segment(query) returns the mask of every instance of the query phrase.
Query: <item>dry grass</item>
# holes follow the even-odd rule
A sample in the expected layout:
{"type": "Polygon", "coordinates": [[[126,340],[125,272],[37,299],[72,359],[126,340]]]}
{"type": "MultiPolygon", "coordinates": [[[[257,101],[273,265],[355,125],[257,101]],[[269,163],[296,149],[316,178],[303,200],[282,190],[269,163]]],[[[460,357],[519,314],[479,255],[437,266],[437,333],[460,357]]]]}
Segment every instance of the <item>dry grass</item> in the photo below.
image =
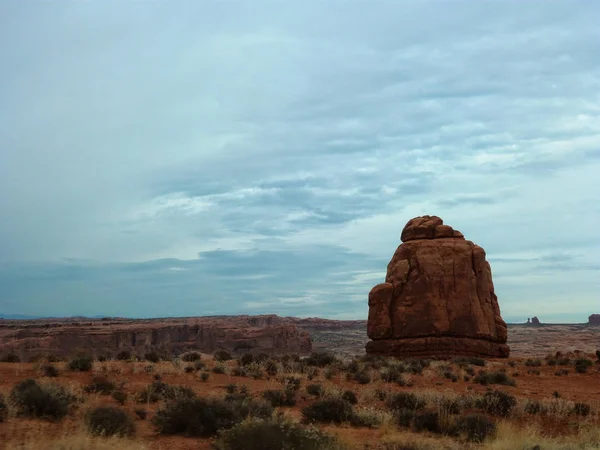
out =
{"type": "Polygon", "coordinates": [[[149,448],[146,445],[133,439],[128,439],[112,437],[106,438],[102,437],[92,437],[82,428],[55,438],[50,438],[42,432],[36,433],[31,433],[24,441],[18,442],[8,442],[6,447],[1,447],[7,450],[145,450],[149,448]]]}

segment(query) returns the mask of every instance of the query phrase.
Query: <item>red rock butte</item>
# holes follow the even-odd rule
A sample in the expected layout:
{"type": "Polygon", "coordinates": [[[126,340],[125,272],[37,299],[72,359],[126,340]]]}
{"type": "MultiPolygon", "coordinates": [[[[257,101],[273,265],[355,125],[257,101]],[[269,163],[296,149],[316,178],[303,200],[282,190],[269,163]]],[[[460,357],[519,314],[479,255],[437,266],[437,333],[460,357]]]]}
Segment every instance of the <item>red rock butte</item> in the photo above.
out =
{"type": "Polygon", "coordinates": [[[401,235],[402,244],[398,247],[387,267],[385,282],[374,287],[369,294],[368,336],[371,340],[366,345],[366,354],[405,357],[447,358],[454,356],[472,356],[502,358],[510,356],[507,344],[507,327],[501,315],[492,280],[491,267],[487,261],[484,249],[465,239],[462,233],[443,223],[441,218],[434,216],[424,216],[411,219],[404,228],[401,235]]]}

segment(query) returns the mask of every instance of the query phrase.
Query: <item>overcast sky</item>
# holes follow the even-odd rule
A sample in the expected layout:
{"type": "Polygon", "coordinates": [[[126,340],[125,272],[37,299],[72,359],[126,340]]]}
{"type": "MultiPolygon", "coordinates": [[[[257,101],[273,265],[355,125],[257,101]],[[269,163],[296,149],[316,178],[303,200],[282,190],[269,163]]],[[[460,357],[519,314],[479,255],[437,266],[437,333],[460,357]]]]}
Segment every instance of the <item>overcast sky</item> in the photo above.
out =
{"type": "Polygon", "coordinates": [[[384,279],[386,266],[400,241],[400,231],[411,217],[434,214],[486,249],[504,319],[520,322],[535,314],[545,322],[585,321],[592,312],[600,313],[600,1],[343,1],[161,2],[155,1],[29,2],[0,0],[0,314],[162,316],[269,313],[337,318],[366,318],[368,290],[384,279]]]}

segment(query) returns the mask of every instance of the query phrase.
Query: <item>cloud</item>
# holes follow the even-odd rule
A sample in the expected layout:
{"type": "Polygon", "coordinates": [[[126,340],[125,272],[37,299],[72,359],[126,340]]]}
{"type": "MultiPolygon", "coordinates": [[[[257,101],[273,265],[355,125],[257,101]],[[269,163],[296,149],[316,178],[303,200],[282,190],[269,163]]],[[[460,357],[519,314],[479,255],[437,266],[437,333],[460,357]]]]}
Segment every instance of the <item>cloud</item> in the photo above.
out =
{"type": "Polygon", "coordinates": [[[600,6],[589,2],[579,8],[557,3],[540,7],[519,3],[475,5],[441,11],[436,3],[383,2],[367,10],[358,4],[343,9],[317,2],[290,5],[270,2],[256,4],[148,5],[144,9],[110,1],[94,4],[1,5],[0,19],[0,59],[3,69],[0,114],[0,295],[6,313],[36,313],[37,309],[132,315],[199,314],[252,311],[365,318],[367,291],[383,276],[405,222],[418,214],[436,214],[486,249],[492,263],[503,312],[529,315],[550,302],[554,314],[579,312],[586,316],[596,306],[598,237],[597,175],[600,169],[600,66],[597,56],[600,33],[595,22],[600,6]],[[550,255],[562,255],[560,260],[543,260],[550,255]]]}

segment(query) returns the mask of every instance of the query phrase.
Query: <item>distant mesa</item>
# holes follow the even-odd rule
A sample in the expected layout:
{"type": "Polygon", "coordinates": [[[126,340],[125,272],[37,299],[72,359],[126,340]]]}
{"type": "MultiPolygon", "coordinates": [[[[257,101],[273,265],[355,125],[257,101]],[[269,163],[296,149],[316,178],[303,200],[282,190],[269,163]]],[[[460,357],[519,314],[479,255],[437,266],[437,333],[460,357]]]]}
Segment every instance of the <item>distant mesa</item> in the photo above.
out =
{"type": "Polygon", "coordinates": [[[532,325],[537,326],[542,325],[537,317],[538,316],[535,316],[531,318],[528,318],[526,324],[528,325],[532,325]]]}
{"type": "Polygon", "coordinates": [[[401,233],[402,244],[398,247],[387,267],[385,282],[374,287],[369,294],[368,336],[371,340],[366,345],[367,354],[403,357],[431,357],[446,358],[454,356],[508,357],[507,327],[501,315],[492,280],[491,270],[484,249],[465,239],[462,233],[443,223],[441,218],[434,216],[424,216],[410,219],[401,233]]]}
{"type": "Polygon", "coordinates": [[[588,320],[588,324],[591,325],[600,325],[600,314],[593,314],[589,316],[588,320]]]}

